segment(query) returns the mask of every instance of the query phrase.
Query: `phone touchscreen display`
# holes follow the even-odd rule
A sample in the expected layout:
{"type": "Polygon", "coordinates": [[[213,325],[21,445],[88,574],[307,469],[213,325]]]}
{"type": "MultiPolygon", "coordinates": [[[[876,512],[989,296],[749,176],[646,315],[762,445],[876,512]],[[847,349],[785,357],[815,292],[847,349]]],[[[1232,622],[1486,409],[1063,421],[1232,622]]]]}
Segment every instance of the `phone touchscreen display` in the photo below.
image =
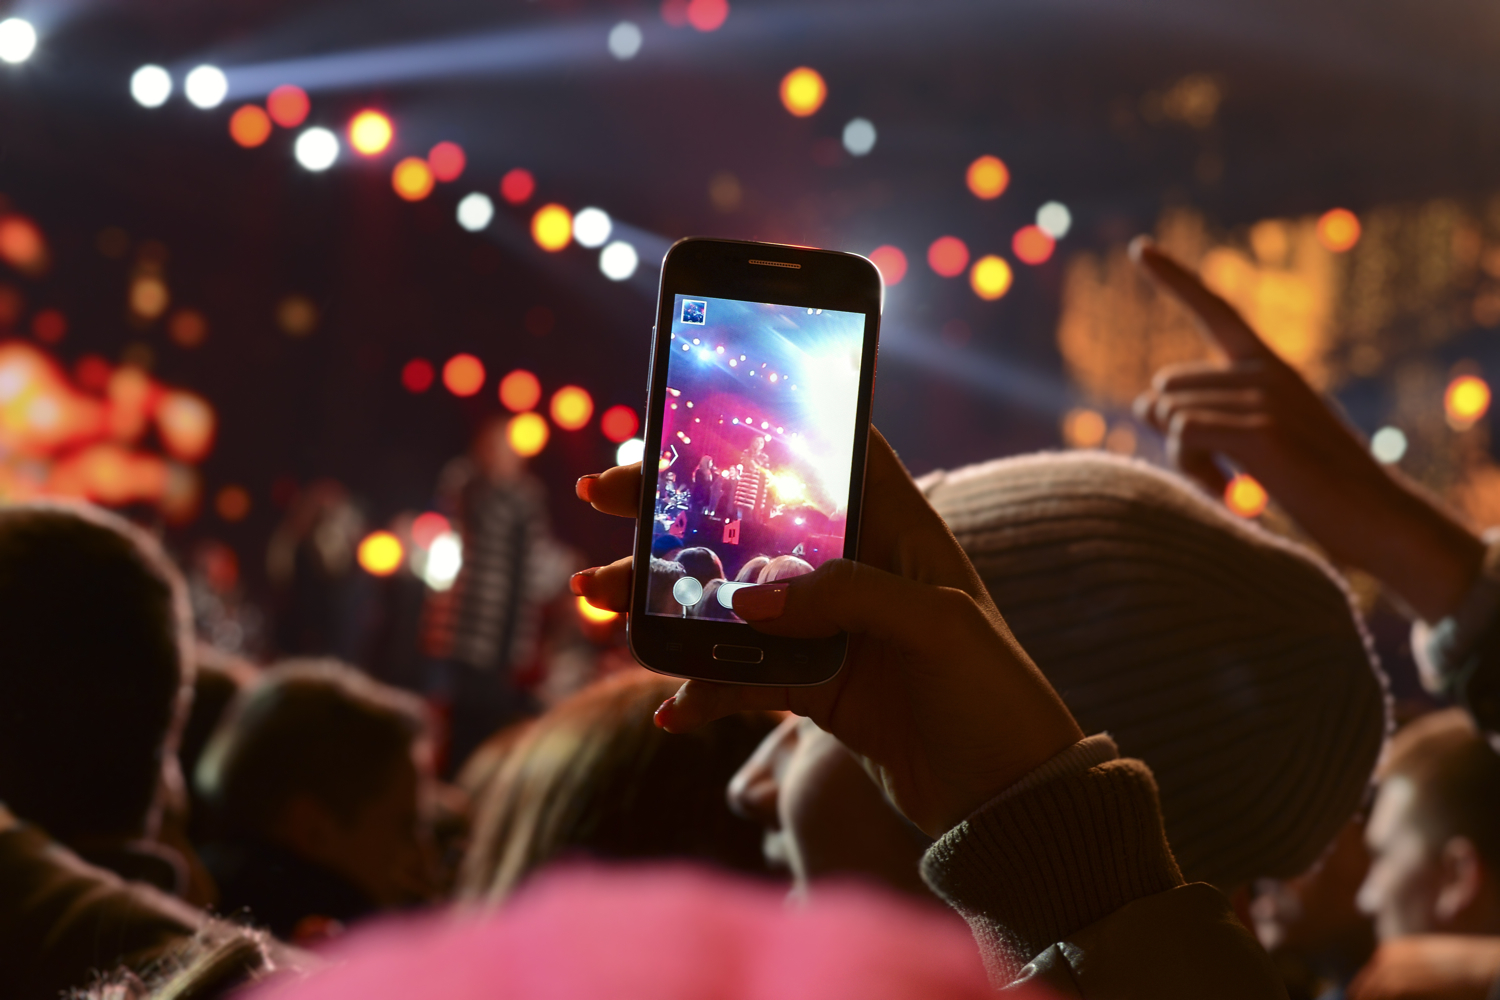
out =
{"type": "Polygon", "coordinates": [[[730,596],[740,587],[808,574],[827,560],[842,557],[845,541],[865,324],[865,314],[677,294],[673,307],[661,450],[658,456],[647,614],[737,621],[730,596]]]}

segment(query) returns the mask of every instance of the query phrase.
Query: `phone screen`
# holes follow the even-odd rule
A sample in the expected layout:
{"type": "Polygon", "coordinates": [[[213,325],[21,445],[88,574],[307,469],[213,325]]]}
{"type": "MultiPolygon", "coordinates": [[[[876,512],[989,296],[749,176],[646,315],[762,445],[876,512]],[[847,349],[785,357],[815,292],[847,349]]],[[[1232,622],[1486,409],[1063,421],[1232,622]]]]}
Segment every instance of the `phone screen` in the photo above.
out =
{"type": "Polygon", "coordinates": [[[674,301],[660,452],[658,459],[647,614],[741,622],[732,610],[731,595],[738,588],[810,573],[825,561],[844,555],[866,317],[863,313],[678,294],[674,301]]]}

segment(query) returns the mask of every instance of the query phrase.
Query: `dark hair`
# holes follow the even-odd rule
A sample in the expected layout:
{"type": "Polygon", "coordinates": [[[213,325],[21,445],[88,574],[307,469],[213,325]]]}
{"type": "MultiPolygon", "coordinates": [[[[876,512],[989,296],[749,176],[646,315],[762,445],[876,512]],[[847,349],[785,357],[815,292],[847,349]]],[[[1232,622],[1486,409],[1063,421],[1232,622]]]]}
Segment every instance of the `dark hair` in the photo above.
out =
{"type": "Polygon", "coordinates": [[[719,558],[712,550],[705,547],[683,548],[677,555],[676,561],[682,565],[688,575],[693,577],[705,586],[712,580],[724,578],[725,574],[719,558]]]}
{"type": "Polygon", "coordinates": [[[64,841],[80,835],[140,835],[160,788],[164,760],[175,751],[176,737],[191,696],[192,666],[186,654],[187,610],[181,579],[150,537],[116,516],[86,506],[36,503],[0,509],[0,728],[0,801],[64,841]]]}
{"type": "Polygon", "coordinates": [[[1404,726],[1393,738],[1379,776],[1382,781],[1399,776],[1410,780],[1416,792],[1411,814],[1416,825],[1424,834],[1429,848],[1438,849],[1450,838],[1462,836],[1470,840],[1488,865],[1500,868],[1500,812],[1495,808],[1500,799],[1500,758],[1466,712],[1453,708],[1425,715],[1404,726]]]}
{"type": "Polygon", "coordinates": [[[228,837],[266,834],[292,798],[304,794],[313,797],[342,822],[355,823],[361,810],[383,791],[396,767],[426,731],[421,703],[414,697],[370,679],[352,667],[332,660],[289,661],[266,670],[260,681],[239,696],[203,754],[195,777],[199,793],[214,811],[215,832],[228,837]]]}
{"type": "Polygon", "coordinates": [[[679,687],[679,682],[633,668],[593,684],[538,718],[522,732],[477,805],[474,834],[460,874],[460,892],[470,898],[503,899],[530,874],[554,859],[574,852],[606,859],[690,858],[741,871],[764,872],[758,828],[730,812],[726,799],[727,782],[777,722],[769,713],[744,713],[726,717],[685,735],[670,735],[652,725],[652,712],[679,687]]]}

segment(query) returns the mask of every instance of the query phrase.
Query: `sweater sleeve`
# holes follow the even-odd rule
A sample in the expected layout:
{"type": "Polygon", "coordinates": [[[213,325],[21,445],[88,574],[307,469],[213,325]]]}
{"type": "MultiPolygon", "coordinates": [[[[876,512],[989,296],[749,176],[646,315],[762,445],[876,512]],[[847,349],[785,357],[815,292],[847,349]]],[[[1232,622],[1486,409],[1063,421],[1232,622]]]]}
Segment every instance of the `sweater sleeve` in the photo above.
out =
{"type": "Polygon", "coordinates": [[[1466,708],[1480,727],[1491,734],[1500,733],[1500,529],[1492,528],[1484,533],[1487,549],[1478,578],[1452,614],[1433,624],[1418,621],[1413,628],[1412,647],[1425,687],[1466,708]]]}

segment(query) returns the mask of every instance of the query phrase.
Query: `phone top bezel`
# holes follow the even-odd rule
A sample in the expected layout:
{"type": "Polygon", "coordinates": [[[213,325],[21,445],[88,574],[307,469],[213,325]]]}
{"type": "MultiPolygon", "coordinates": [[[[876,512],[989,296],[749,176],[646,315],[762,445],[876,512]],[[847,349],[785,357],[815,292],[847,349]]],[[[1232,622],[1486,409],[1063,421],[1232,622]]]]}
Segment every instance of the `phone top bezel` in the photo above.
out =
{"type": "Polygon", "coordinates": [[[863,313],[865,321],[844,557],[853,559],[858,551],[871,414],[884,289],[877,267],[865,257],[841,252],[758,242],[689,238],[676,242],[663,259],[647,396],[642,492],[638,514],[631,607],[626,634],[631,652],[644,667],[667,675],[735,683],[780,686],[814,685],[828,681],[841,670],[848,644],[845,633],[819,639],[796,639],[772,636],[743,623],[645,614],[651,542],[654,534],[655,482],[650,460],[661,453],[673,313],[678,294],[863,313]],[[765,661],[751,665],[712,659],[712,646],[719,644],[754,646],[765,651],[765,661]],[[750,263],[758,259],[800,264],[798,270],[750,263]]]}

